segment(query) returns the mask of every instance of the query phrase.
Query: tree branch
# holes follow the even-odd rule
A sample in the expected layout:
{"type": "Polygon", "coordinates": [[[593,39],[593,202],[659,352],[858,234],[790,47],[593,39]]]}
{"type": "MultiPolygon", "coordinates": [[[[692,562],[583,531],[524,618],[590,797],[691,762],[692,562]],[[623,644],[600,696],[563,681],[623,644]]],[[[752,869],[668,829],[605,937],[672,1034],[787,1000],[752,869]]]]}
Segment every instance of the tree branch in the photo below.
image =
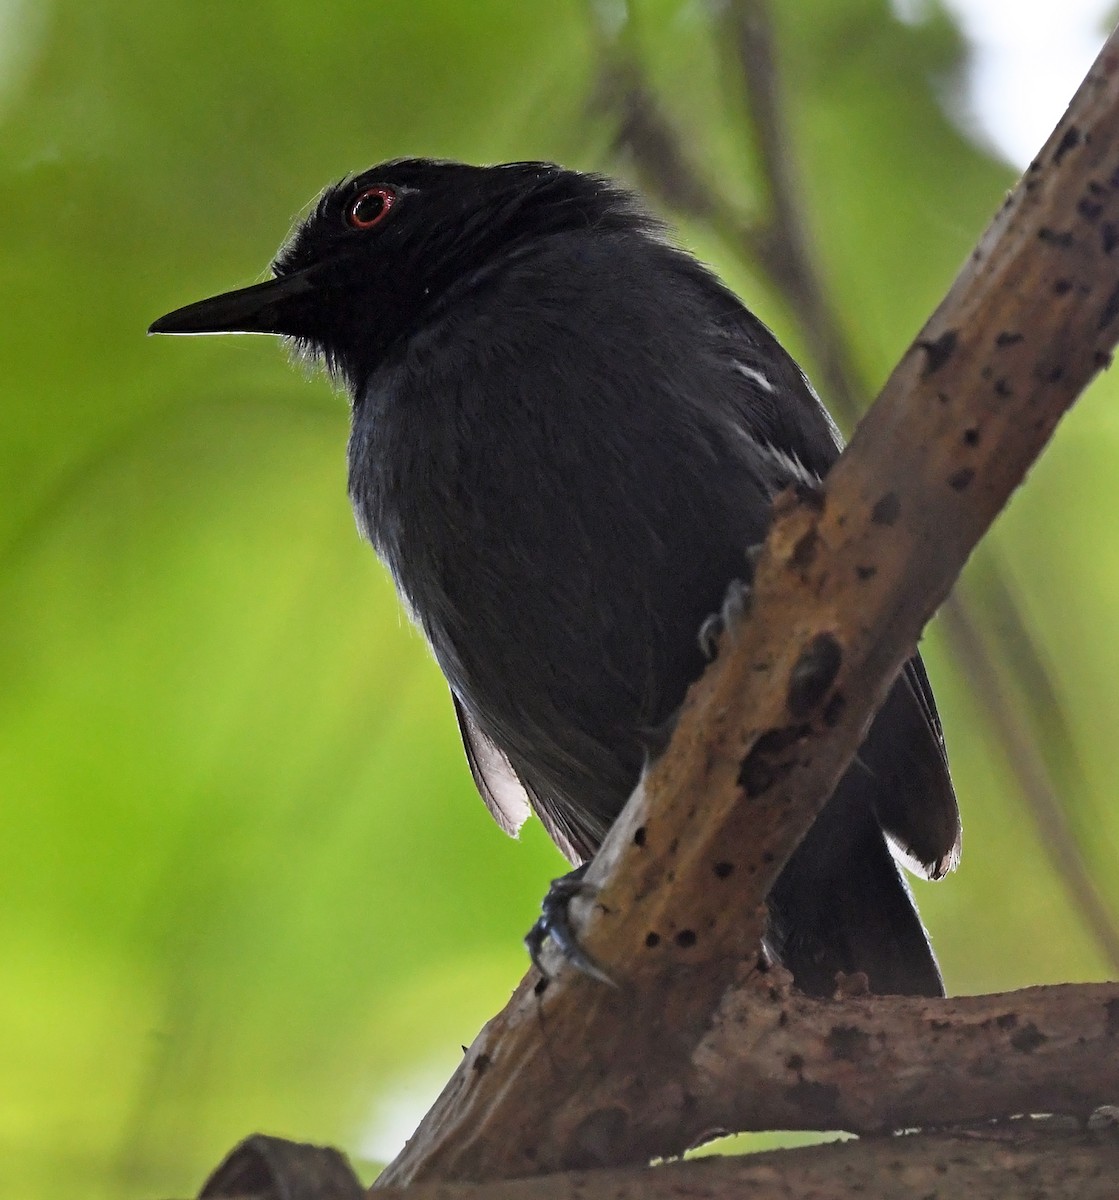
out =
{"type": "MultiPolygon", "coordinates": [[[[732,989],[693,1056],[687,1085],[694,1110],[710,1128],[740,1131],[775,1129],[841,1129],[866,1135],[899,1128],[938,1127],[990,1120],[1030,1112],[1057,1112],[1085,1118],[1096,1108],[1119,1098],[1119,1069],[1114,1061],[1119,1029],[1119,984],[1038,987],[1005,994],[937,1000],[864,996],[825,1002],[809,999],[788,986],[770,988],[755,979],[756,986],[732,989]]],[[[705,1130],[695,1119],[687,1131],[694,1138],[705,1130]]]]}
{"type": "MultiPolygon", "coordinates": [[[[735,1002],[724,994],[737,987],[748,1027],[762,1004],[756,967],[767,891],[852,758],[873,712],[966,559],[1081,389],[1108,360],[1119,326],[1119,275],[1110,255],[1119,229],[1119,40],[1113,35],[1034,167],[1007,200],[949,293],[904,358],[818,493],[782,496],[755,576],[752,614],[688,695],[668,751],[652,768],[609,834],[587,877],[599,893],[579,906],[587,949],[620,981],[616,991],[565,969],[548,985],[530,972],[503,1013],[486,1027],[410,1144],[377,1182],[382,1185],[427,1179],[478,1179],[537,1174],[577,1166],[638,1162],[677,1151],[693,1098],[682,1083],[699,1048],[735,1002]]],[[[913,1017],[912,1001],[881,997],[872,1003],[880,1019],[913,1017]]],[[[789,1037],[816,1038],[800,1008],[785,1017],[789,1037]]],[[[1104,1085],[1119,1091],[1117,1056],[1100,1053],[1104,1085]]],[[[967,1037],[945,1038],[945,1056],[964,1064],[967,1037]]],[[[814,1089],[808,1088],[801,1107],[820,1116],[814,1089]]],[[[951,1014],[964,1001],[924,1002],[951,1014]]],[[[1100,1004],[1099,993],[1079,989],[1085,1005],[1100,1004]]],[[[1006,1014],[1006,997],[982,1001],[1006,1014]]]]}
{"type": "Polygon", "coordinates": [[[649,1168],[570,1173],[484,1184],[426,1185],[380,1193],[387,1200],[675,1200],[716,1200],[747,1196],[752,1200],[849,1200],[871,1196],[878,1200],[914,1200],[921,1197],[967,1196],[970,1200],[1019,1200],[1024,1196],[1075,1196],[1080,1200],[1113,1200],[1119,1169],[1119,1138],[1112,1131],[1091,1132],[1047,1127],[1040,1122],[1020,1122],[968,1134],[930,1134],[835,1143],[735,1157],[715,1157],[649,1168]]]}
{"type": "MultiPolygon", "coordinates": [[[[850,424],[857,420],[862,387],[834,306],[828,299],[799,199],[803,191],[796,176],[791,137],[786,127],[769,0],[732,0],[719,6],[730,43],[734,46],[763,173],[769,187],[770,226],[767,237],[759,240],[772,251],[761,264],[802,325],[815,360],[819,363],[824,394],[850,424]]],[[[1039,842],[1072,903],[1113,969],[1119,970],[1119,928],[1088,871],[1076,837],[1043,758],[1002,685],[1002,674],[971,606],[956,593],[944,601],[944,627],[958,665],[980,697],[1039,836],[1039,842]]],[[[989,599],[995,619],[1016,634],[1011,667],[1019,676],[1020,691],[1054,695],[1053,685],[1021,617],[1016,600],[994,563],[987,563],[992,586],[989,599]]]]}
{"type": "MultiPolygon", "coordinates": [[[[607,54],[599,96],[618,114],[618,145],[629,151],[647,192],[673,211],[711,225],[742,260],[758,266],[800,324],[830,406],[849,428],[857,422],[866,390],[820,274],[802,207],[790,132],[786,126],[771,14],[767,0],[733,0],[713,6],[736,58],[760,165],[768,216],[763,223],[746,221],[694,163],[633,61],[614,49],[607,54]]],[[[1003,685],[1003,674],[971,605],[954,593],[944,603],[944,627],[959,670],[982,700],[1023,802],[1032,817],[1042,847],[1072,903],[1112,967],[1119,970],[1119,927],[1096,887],[1045,762],[1003,685]]],[[[1052,680],[1026,628],[1015,598],[995,565],[987,561],[988,601],[992,618],[1013,640],[1010,670],[1017,676],[1019,692],[1035,699],[1056,696],[1052,680]]],[[[1071,744],[1061,711],[1050,702],[1044,727],[1050,739],[1071,744]]],[[[1071,754],[1064,754],[1064,766],[1077,792],[1086,788],[1071,754]]],[[[612,44],[603,29],[604,48],[612,44]]]]}

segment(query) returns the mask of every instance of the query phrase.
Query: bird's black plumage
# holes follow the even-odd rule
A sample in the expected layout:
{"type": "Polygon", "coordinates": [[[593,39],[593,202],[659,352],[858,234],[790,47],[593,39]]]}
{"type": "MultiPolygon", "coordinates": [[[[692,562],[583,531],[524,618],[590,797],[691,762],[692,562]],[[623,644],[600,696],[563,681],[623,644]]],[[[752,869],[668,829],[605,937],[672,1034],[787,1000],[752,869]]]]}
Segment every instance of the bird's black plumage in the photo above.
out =
{"type": "MultiPolygon", "coordinates": [[[[505,828],[514,830],[531,807],[573,862],[591,856],[634,787],[650,748],[704,665],[696,633],[746,567],[746,549],[764,539],[773,495],[791,483],[815,483],[839,455],[840,435],[801,372],[769,332],[709,270],[675,246],[631,194],[600,177],[533,162],[487,167],[400,159],[329,188],[280,253],[270,282],[188,307],[155,323],[155,332],[261,331],[292,337],[345,382],[353,403],[348,486],[359,525],[385,562],[447,678],[473,775],[490,809],[505,828]]],[[[829,993],[837,971],[865,970],[875,991],[934,994],[942,989],[934,958],[886,837],[925,875],[938,877],[955,864],[959,845],[958,815],[932,695],[920,659],[914,656],[895,685],[850,770],[773,890],[770,943],[806,991],[829,993]]]]}

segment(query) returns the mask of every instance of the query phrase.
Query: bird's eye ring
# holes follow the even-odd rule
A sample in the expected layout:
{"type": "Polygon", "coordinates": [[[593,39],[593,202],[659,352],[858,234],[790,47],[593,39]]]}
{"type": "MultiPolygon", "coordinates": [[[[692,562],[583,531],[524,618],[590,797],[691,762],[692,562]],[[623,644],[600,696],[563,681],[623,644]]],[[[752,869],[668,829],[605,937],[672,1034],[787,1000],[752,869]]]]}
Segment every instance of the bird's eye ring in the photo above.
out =
{"type": "Polygon", "coordinates": [[[396,200],[396,194],[392,189],[382,186],[375,186],[362,190],[350,203],[345,214],[346,223],[353,229],[363,231],[373,228],[385,218],[396,200]]]}

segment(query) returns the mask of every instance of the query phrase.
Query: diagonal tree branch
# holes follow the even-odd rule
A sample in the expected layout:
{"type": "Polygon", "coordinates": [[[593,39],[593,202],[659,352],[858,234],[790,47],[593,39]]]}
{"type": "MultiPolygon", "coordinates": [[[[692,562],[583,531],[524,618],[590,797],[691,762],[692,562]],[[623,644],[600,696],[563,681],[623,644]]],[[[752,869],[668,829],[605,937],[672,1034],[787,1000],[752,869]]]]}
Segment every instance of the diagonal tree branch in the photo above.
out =
{"type": "MultiPolygon", "coordinates": [[[[849,428],[857,422],[867,389],[859,376],[850,347],[821,278],[802,207],[790,132],[787,127],[771,14],[767,0],[722,0],[711,7],[735,53],[760,164],[768,217],[764,223],[746,221],[702,174],[634,63],[601,29],[606,64],[598,94],[618,115],[618,146],[630,152],[646,190],[671,209],[715,228],[742,260],[760,267],[803,330],[828,402],[849,428]]],[[[971,604],[953,593],[944,604],[945,629],[958,667],[982,701],[1043,848],[1072,903],[1112,967],[1119,971],[1119,926],[1093,880],[1049,770],[1004,685],[1004,670],[996,660],[971,604]]],[[[986,564],[990,617],[1013,640],[1008,662],[1017,679],[1017,692],[1053,700],[1056,691],[1011,591],[988,554],[986,564]]],[[[1061,707],[1051,702],[1046,708],[1046,736],[1067,749],[1061,758],[1074,790],[1085,793],[1061,707]]]]}
{"type": "MultiPolygon", "coordinates": [[[[972,618],[969,607],[953,595],[943,607],[943,619],[958,661],[972,664],[968,673],[980,706],[997,732],[1006,759],[1033,821],[1043,849],[1073,905],[1113,969],[1119,971],[1119,928],[1089,871],[1064,808],[1036,746],[1017,713],[983,635],[972,618]]],[[[1016,606],[1004,605],[1001,611],[1017,615],[1016,606]]],[[[1022,673],[1037,674],[1028,664],[1022,673]]],[[[1021,648],[1022,636],[1015,638],[1015,646],[1021,648]]]]}
{"type": "MultiPolygon", "coordinates": [[[[1119,227],[1119,36],[1113,35],[1035,165],[1014,191],[818,492],[782,495],[755,575],[752,614],[689,693],[670,744],[616,821],[588,875],[598,894],[574,905],[589,950],[621,984],[613,990],[565,969],[549,985],[530,972],[503,1013],[487,1026],[406,1149],[384,1173],[378,1184],[533,1175],[577,1166],[626,1163],[677,1152],[697,1097],[684,1086],[699,1049],[739,1003],[739,1029],[763,1024],[767,1005],[781,1005],[784,985],[759,959],[765,895],[852,758],[872,714],[972,550],[1086,383],[1106,364],[1119,329],[1119,270],[1110,255],[1119,227]]],[[[944,1062],[967,1063],[969,1034],[952,1030],[951,1014],[967,1003],[997,1024],[1019,998],[987,997],[969,1001],[926,1001],[930,1035],[944,1034],[944,1062]]],[[[1119,1063],[1108,1053],[1119,994],[1085,987],[1072,991],[1091,1023],[1083,1044],[1096,1041],[1103,1087],[1119,1089],[1119,1063]]],[[[813,1045],[809,1011],[837,1013],[838,1060],[859,1053],[843,1035],[844,1006],[805,1001],[816,1009],[779,1009],[776,1021],[795,1045],[813,1045]]],[[[877,1021],[913,1019],[913,1001],[884,997],[872,1002],[877,1021]]],[[[823,1119],[817,1088],[785,1096],[809,1120],[823,1119]]],[[[1022,1056],[1036,1052],[1049,1035],[1036,1020],[1020,1033],[1022,1056]]],[[[747,1088],[771,1070],[762,1058],[747,1088]]],[[[1084,1094],[1068,1101],[1076,1110],[1095,1101],[1084,1094]]]]}
{"type": "MultiPolygon", "coordinates": [[[[773,244],[777,261],[788,265],[784,272],[769,272],[804,326],[830,396],[852,424],[858,415],[858,396],[865,395],[833,305],[827,299],[798,197],[804,194],[795,175],[795,157],[788,149],[792,143],[785,125],[770,0],[733,0],[722,7],[724,24],[735,50],[765,177],[769,181],[773,244]]],[[[1114,970],[1119,970],[1119,927],[1094,882],[1048,768],[1003,683],[1003,670],[995,659],[972,606],[955,592],[944,602],[945,629],[957,663],[981,698],[1024,802],[1033,819],[1041,845],[1069,897],[1114,970]]],[[[1055,690],[1011,592],[996,565],[988,559],[986,571],[992,583],[987,596],[996,622],[1014,633],[1014,654],[1007,660],[1018,676],[1018,691],[1054,697],[1055,690]]],[[[1070,742],[1060,706],[1050,706],[1049,716],[1059,713],[1062,719],[1050,731],[1070,742]]],[[[1078,772],[1073,781],[1082,794],[1087,788],[1078,772]]],[[[1075,758],[1065,755],[1065,769],[1074,769],[1075,758]]]]}

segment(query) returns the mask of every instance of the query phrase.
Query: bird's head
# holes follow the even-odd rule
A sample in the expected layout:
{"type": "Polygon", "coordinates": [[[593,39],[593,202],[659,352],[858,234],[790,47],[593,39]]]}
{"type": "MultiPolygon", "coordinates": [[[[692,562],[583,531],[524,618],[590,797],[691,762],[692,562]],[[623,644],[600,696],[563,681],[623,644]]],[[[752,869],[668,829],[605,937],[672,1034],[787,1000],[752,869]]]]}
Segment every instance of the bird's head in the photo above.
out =
{"type": "Polygon", "coordinates": [[[198,334],[224,332],[270,333],[290,337],[355,386],[398,343],[505,260],[551,234],[572,229],[622,229],[650,231],[657,226],[632,195],[606,179],[535,161],[486,167],[423,159],[399,159],[382,164],[328,188],[278,253],[272,265],[273,279],[197,302],[163,316],[150,326],[151,333],[198,334]]]}

